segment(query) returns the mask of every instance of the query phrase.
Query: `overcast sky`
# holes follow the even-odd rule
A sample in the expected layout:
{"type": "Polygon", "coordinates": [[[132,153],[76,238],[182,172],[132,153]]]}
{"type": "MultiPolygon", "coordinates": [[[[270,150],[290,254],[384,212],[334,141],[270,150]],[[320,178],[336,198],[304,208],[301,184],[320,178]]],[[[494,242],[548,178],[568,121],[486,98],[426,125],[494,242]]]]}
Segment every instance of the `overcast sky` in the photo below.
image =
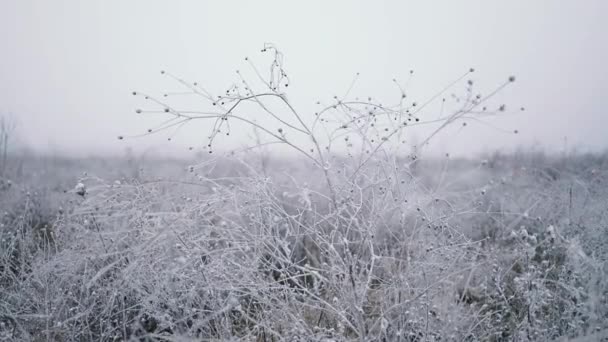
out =
{"type": "MultiPolygon", "coordinates": [[[[151,119],[135,115],[134,109],[142,106],[142,101],[130,95],[132,90],[161,93],[169,88],[176,90],[158,72],[163,69],[202,84],[219,94],[235,79],[235,70],[243,67],[245,55],[256,59],[264,42],[274,42],[283,52],[291,80],[290,97],[303,111],[309,110],[317,99],[327,99],[346,90],[354,74],[360,71],[361,77],[357,92],[387,98],[397,95],[391,78],[406,79],[411,68],[416,71],[407,91],[424,99],[472,67],[476,68],[474,79],[484,90],[491,90],[513,74],[518,81],[498,96],[511,109],[526,106],[526,112],[508,111],[504,117],[489,122],[508,131],[518,129],[521,134],[515,135],[473,124],[464,131],[450,133],[436,144],[443,152],[464,153],[526,145],[558,150],[563,148],[566,136],[569,145],[594,150],[608,148],[608,117],[606,101],[608,97],[608,2],[604,0],[418,1],[238,1],[55,1],[1,0],[0,5],[0,114],[13,116],[18,123],[21,140],[37,150],[88,153],[122,153],[127,145],[139,151],[164,145],[164,137],[118,141],[115,136],[140,133],[151,125],[151,119]]],[[[200,123],[198,129],[188,130],[171,144],[186,147],[197,141],[206,124],[200,123]]]]}

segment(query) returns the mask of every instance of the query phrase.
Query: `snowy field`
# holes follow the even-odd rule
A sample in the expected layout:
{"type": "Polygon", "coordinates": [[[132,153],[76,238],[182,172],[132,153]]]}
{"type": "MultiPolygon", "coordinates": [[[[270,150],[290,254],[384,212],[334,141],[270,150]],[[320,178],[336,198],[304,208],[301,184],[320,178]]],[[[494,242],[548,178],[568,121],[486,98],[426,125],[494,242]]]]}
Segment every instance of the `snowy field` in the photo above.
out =
{"type": "Polygon", "coordinates": [[[103,340],[195,341],[202,340],[302,341],[379,340],[401,341],[552,340],[586,336],[595,342],[606,336],[608,309],[607,297],[608,157],[604,155],[577,155],[550,157],[535,152],[493,156],[480,160],[441,158],[420,161],[396,160],[390,169],[378,165],[367,169],[359,183],[349,183],[335,172],[336,207],[329,196],[322,172],[304,162],[229,158],[207,159],[195,167],[179,160],[97,159],[76,160],[33,156],[12,159],[1,184],[0,329],[1,340],[66,341],[103,340]]]}

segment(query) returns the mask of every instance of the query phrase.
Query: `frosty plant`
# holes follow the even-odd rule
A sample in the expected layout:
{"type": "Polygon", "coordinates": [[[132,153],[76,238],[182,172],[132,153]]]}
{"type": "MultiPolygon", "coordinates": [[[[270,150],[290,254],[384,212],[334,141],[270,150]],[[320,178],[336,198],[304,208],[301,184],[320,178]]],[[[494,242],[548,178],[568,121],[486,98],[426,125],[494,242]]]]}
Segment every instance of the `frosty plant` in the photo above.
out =
{"type": "MultiPolygon", "coordinates": [[[[238,81],[216,95],[196,82],[190,82],[165,71],[160,72],[185,88],[158,97],[134,91],[150,104],[135,111],[141,115],[167,115],[168,119],[139,136],[167,132],[169,141],[186,125],[201,120],[207,122],[203,145],[208,153],[227,152],[250,173],[233,177],[223,173],[216,179],[207,172],[198,173],[200,184],[210,189],[195,200],[184,200],[184,209],[198,220],[191,229],[175,231],[176,235],[193,234],[189,239],[201,242],[189,247],[206,258],[205,269],[217,271],[215,280],[199,279],[198,273],[191,273],[197,288],[230,289],[213,300],[234,295],[239,308],[232,321],[247,326],[243,331],[282,336],[290,329],[304,336],[338,334],[363,341],[382,338],[393,340],[405,331],[429,336],[433,329],[449,330],[443,323],[431,319],[434,304],[453,303],[459,276],[481,270],[487,262],[477,258],[480,247],[459,229],[456,218],[476,211],[479,191],[469,193],[441,192],[444,171],[435,187],[426,187],[413,167],[430,141],[446,128],[455,125],[461,129],[470,121],[478,121],[506,111],[505,105],[489,103],[491,98],[516,79],[511,76],[485,95],[477,93],[470,77],[475,70],[470,69],[428,98],[418,102],[407,95],[411,72],[405,82],[393,80],[398,96],[390,105],[372,96],[356,97],[357,73],[344,95],[316,102],[316,109],[303,111],[296,108],[287,93],[291,80],[285,70],[283,54],[269,43],[260,52],[269,56],[270,64],[262,70],[249,58],[244,58],[248,68],[237,72],[238,81]],[[257,169],[236,156],[244,150],[227,150],[221,140],[233,138],[234,133],[252,132],[253,144],[244,151],[269,146],[291,150],[314,167],[303,167],[304,176],[274,172],[264,177],[256,177],[257,169]],[[413,144],[413,131],[426,134],[418,144],[413,144]],[[218,235],[224,244],[204,245],[218,235]],[[284,321],[274,313],[291,315],[284,321]],[[315,183],[315,171],[322,181],[315,183]],[[311,181],[306,185],[299,185],[298,181],[311,181]]],[[[213,159],[189,168],[191,172],[208,169],[213,159]]],[[[467,321],[464,325],[473,330],[476,323],[467,321]]],[[[222,304],[220,314],[226,313],[222,304]]]]}
{"type": "Polygon", "coordinates": [[[9,144],[16,127],[16,123],[7,117],[1,116],[0,119],[0,177],[6,177],[8,157],[9,144]]]}
{"type": "MultiPolygon", "coordinates": [[[[466,127],[467,120],[478,121],[506,110],[504,103],[491,109],[486,103],[516,78],[512,76],[492,91],[484,95],[475,92],[472,80],[467,78],[475,72],[472,68],[429,98],[421,102],[412,101],[408,98],[406,86],[410,79],[403,84],[393,79],[399,95],[393,104],[384,104],[371,96],[363,98],[349,96],[359,78],[358,72],[344,96],[335,96],[327,103],[316,101],[318,108],[313,115],[305,115],[293,106],[287,94],[291,81],[284,67],[284,56],[273,44],[265,44],[261,52],[271,56],[267,74],[263,74],[249,57],[244,59],[250,68],[246,72],[236,71],[238,80],[219,95],[210,92],[197,82],[189,82],[166,71],[161,71],[162,75],[172,78],[184,87],[186,91],[167,93],[159,97],[133,91],[134,96],[140,96],[154,105],[148,109],[136,109],[137,114],[166,114],[170,118],[140,136],[167,131],[171,132],[168,141],[185,125],[197,120],[207,120],[208,133],[204,148],[212,154],[222,135],[229,136],[232,131],[250,128],[255,130],[257,147],[280,144],[288,147],[310,161],[323,172],[331,202],[337,208],[340,189],[335,184],[335,177],[343,177],[348,184],[355,185],[362,170],[374,160],[388,160],[404,157],[403,149],[409,150],[409,158],[414,161],[430,140],[447,127],[458,123],[466,127]],[[194,96],[204,99],[205,105],[201,108],[183,108],[169,100],[178,96],[194,96]],[[418,145],[411,145],[411,130],[429,125],[428,134],[418,145]],[[464,95],[447,94],[450,90],[466,80],[464,95]],[[353,160],[347,168],[343,162],[344,157],[353,160]],[[331,167],[337,163],[343,164],[343,170],[331,167]]],[[[409,72],[409,78],[413,77],[413,71],[409,72]]]]}

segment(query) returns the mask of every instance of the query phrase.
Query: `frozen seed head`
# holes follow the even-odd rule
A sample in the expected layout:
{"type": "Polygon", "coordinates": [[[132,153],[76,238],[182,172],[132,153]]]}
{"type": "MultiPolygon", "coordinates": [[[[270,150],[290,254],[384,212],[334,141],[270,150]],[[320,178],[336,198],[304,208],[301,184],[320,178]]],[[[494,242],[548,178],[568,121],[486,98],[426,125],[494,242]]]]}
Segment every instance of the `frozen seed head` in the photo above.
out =
{"type": "Polygon", "coordinates": [[[125,138],[121,135],[120,134],[117,138],[119,139],[117,140],[122,140],[125,138]]]}
{"type": "Polygon", "coordinates": [[[136,96],[138,94],[136,93],[138,92],[134,91],[133,90],[132,95],[136,96]]]}
{"type": "Polygon", "coordinates": [[[518,134],[519,132],[516,128],[513,132],[514,134],[518,134]]]}
{"type": "Polygon", "coordinates": [[[474,68],[470,68],[469,71],[470,73],[471,71],[471,73],[475,71],[475,69],[474,68]]]}
{"type": "Polygon", "coordinates": [[[140,109],[136,109],[136,111],[135,111],[137,114],[141,114],[142,112],[142,110],[140,109]]]}
{"type": "Polygon", "coordinates": [[[283,129],[281,128],[279,128],[278,131],[279,133],[283,133],[283,129]]]}
{"type": "Polygon", "coordinates": [[[517,79],[516,78],[515,76],[511,76],[508,78],[509,82],[513,82],[517,79]]]}
{"type": "Polygon", "coordinates": [[[164,111],[166,113],[168,113],[170,111],[169,108],[165,108],[164,111]]]}
{"type": "Polygon", "coordinates": [[[86,187],[83,183],[79,182],[75,187],[75,193],[81,196],[84,196],[86,193],[86,187]]]}
{"type": "Polygon", "coordinates": [[[165,74],[165,71],[163,70],[160,71],[161,74],[165,74]]]}

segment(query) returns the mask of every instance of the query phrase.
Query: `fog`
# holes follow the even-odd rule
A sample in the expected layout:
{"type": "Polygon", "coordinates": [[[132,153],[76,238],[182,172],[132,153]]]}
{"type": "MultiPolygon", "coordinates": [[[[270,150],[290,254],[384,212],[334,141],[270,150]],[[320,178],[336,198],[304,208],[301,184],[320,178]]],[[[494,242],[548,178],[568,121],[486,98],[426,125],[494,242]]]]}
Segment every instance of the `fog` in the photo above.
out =
{"type": "Polygon", "coordinates": [[[317,1],[0,0],[0,341],[608,341],[608,119],[605,102],[608,97],[608,2],[604,0],[317,1]]]}
{"type": "MultiPolygon", "coordinates": [[[[517,81],[499,94],[497,101],[507,104],[508,110],[500,117],[487,119],[492,126],[472,123],[464,130],[449,131],[434,142],[434,150],[464,155],[492,150],[534,147],[552,151],[575,148],[599,152],[608,146],[605,100],[608,94],[608,45],[605,1],[519,1],[504,2],[474,1],[307,1],[303,2],[269,1],[205,2],[201,1],[3,1],[0,5],[0,113],[17,121],[19,141],[33,150],[52,153],[93,154],[122,154],[127,146],[137,151],[186,151],[186,147],[203,145],[209,122],[194,123],[168,146],[165,135],[160,134],[142,138],[119,141],[116,136],[142,133],[161,118],[137,116],[133,110],[142,106],[142,100],[130,95],[133,90],[157,93],[180,88],[159,75],[161,68],[190,81],[197,81],[215,93],[222,93],[235,79],[235,70],[244,67],[244,57],[258,58],[265,66],[259,50],[268,42],[276,44],[285,55],[285,65],[290,77],[289,99],[303,112],[311,112],[317,99],[330,100],[334,94],[344,94],[357,71],[361,76],[353,92],[362,96],[371,95],[387,100],[399,96],[391,79],[407,80],[411,69],[415,71],[406,91],[416,100],[423,102],[471,67],[477,69],[472,79],[487,93],[515,74],[517,81]],[[520,134],[507,134],[516,129],[520,134]]],[[[232,136],[232,143],[242,143],[241,138],[232,136]]]]}

